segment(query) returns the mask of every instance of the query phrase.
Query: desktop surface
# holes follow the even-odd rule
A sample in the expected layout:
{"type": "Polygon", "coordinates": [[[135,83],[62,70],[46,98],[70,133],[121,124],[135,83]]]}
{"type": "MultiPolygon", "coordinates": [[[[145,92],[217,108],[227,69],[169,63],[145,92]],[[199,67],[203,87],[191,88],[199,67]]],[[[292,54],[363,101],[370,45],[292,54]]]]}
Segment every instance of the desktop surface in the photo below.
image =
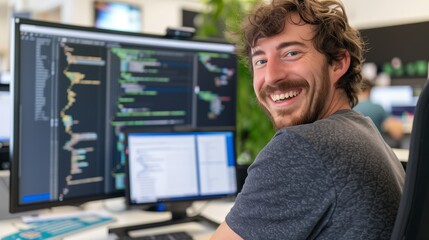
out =
{"type": "MultiPolygon", "coordinates": [[[[170,215],[168,212],[155,212],[143,211],[139,209],[125,210],[125,201],[122,197],[100,201],[96,201],[87,203],[83,207],[86,211],[93,210],[106,210],[111,213],[115,220],[109,223],[80,231],[61,238],[66,240],[83,239],[116,239],[115,236],[108,234],[108,228],[125,226],[132,224],[149,223],[169,219],[170,215]]],[[[184,231],[190,234],[195,240],[206,239],[216,230],[211,227],[198,223],[187,223],[136,231],[129,234],[132,236],[137,236],[158,234],[171,232],[184,231]]],[[[194,203],[191,210],[197,211],[202,210],[201,214],[215,221],[220,223],[224,221],[226,215],[229,211],[233,204],[233,200],[214,200],[209,202],[203,201],[194,203]]],[[[18,217],[0,221],[0,238],[2,238],[19,230],[19,229],[28,226],[18,217]]],[[[59,207],[48,210],[41,210],[42,215],[77,211],[76,208],[66,207],[59,207]]]]}

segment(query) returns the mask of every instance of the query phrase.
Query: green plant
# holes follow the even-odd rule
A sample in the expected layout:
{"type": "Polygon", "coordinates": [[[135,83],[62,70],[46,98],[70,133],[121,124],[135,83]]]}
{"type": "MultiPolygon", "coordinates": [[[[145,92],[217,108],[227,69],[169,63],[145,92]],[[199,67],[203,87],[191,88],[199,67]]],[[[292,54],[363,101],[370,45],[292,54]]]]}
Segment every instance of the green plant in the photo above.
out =
{"type": "MultiPolygon", "coordinates": [[[[252,77],[246,62],[239,61],[237,73],[238,77],[237,92],[238,96],[237,103],[237,143],[238,163],[242,165],[246,165],[251,163],[259,152],[265,145],[273,135],[274,131],[271,123],[265,114],[258,105],[252,86],[252,77]]],[[[242,20],[246,13],[258,0],[250,0],[246,1],[240,0],[203,0],[207,7],[207,11],[201,15],[201,25],[198,26],[197,37],[214,38],[222,38],[231,41],[230,36],[225,32],[237,32],[242,20]]]]}

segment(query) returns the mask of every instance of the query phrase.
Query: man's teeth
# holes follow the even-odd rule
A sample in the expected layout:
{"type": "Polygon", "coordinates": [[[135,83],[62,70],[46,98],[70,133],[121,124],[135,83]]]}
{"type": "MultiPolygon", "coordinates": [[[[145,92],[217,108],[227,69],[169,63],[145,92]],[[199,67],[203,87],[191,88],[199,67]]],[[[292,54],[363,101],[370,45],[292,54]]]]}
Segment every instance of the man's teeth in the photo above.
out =
{"type": "Polygon", "coordinates": [[[272,100],[275,101],[279,101],[283,100],[297,96],[299,92],[297,91],[292,91],[288,92],[280,94],[275,94],[271,95],[272,100]]]}

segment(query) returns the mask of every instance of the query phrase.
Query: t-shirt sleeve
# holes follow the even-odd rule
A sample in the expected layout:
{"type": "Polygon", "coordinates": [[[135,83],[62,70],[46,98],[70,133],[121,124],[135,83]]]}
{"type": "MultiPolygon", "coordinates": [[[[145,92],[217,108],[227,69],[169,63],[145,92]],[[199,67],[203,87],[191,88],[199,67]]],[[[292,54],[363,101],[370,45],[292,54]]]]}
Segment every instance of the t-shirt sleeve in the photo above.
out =
{"type": "Polygon", "coordinates": [[[248,170],[248,176],[241,192],[237,197],[235,204],[225,219],[230,228],[244,239],[307,239],[317,235],[329,222],[330,217],[335,207],[335,190],[329,173],[323,164],[322,158],[305,139],[290,131],[283,131],[276,135],[266,147],[262,150],[248,170]]]}

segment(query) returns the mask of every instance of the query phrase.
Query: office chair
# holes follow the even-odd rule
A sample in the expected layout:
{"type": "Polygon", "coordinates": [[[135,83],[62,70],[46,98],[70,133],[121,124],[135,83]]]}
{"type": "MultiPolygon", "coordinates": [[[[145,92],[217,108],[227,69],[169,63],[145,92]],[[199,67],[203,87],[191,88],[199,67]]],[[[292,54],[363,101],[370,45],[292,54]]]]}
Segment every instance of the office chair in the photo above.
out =
{"type": "Polygon", "coordinates": [[[429,86],[426,84],[419,98],[415,111],[409,151],[409,157],[406,169],[406,173],[403,193],[391,238],[391,240],[412,240],[429,239],[429,86]]]}

